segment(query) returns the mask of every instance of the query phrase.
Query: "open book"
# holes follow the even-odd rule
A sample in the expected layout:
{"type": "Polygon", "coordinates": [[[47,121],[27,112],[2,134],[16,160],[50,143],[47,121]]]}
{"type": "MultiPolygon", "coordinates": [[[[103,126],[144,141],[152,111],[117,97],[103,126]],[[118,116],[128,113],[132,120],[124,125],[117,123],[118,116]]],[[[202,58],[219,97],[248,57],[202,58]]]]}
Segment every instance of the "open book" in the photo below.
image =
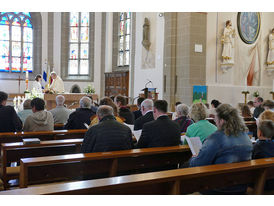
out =
{"type": "Polygon", "coordinates": [[[138,141],[141,135],[142,131],[143,130],[134,130],[134,125],[132,125],[124,123],[124,125],[128,126],[131,130],[137,141],[138,141]]]}
{"type": "Polygon", "coordinates": [[[198,155],[200,150],[202,146],[202,143],[199,137],[192,137],[190,138],[184,135],[183,137],[182,135],[182,139],[186,139],[187,142],[193,155],[196,155],[194,156],[198,155]]]}

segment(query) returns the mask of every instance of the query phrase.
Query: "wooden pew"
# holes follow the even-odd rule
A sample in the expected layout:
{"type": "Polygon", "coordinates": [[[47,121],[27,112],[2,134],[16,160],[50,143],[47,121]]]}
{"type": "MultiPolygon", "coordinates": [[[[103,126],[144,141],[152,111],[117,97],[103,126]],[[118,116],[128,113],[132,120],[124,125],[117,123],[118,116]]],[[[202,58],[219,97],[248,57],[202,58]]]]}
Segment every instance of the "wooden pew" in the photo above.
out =
{"type": "Polygon", "coordinates": [[[57,123],[55,124],[54,125],[54,130],[64,130],[64,128],[65,124],[61,123],[57,123]]]}
{"type": "Polygon", "coordinates": [[[264,158],[266,159],[261,159],[229,164],[221,164],[189,168],[170,170],[165,171],[114,177],[95,180],[80,181],[65,183],[56,183],[43,186],[38,186],[1,192],[0,195],[39,195],[37,194],[64,195],[103,194],[105,195],[114,194],[124,195],[127,194],[154,194],[152,195],[161,194],[187,194],[195,192],[241,184],[245,184],[254,183],[254,194],[263,194],[265,180],[274,177],[274,158],[264,158]]]}
{"type": "Polygon", "coordinates": [[[245,121],[245,123],[250,132],[254,133],[253,134],[253,136],[256,131],[257,133],[257,128],[256,121],[245,121]]]}
{"type": "Polygon", "coordinates": [[[80,129],[76,130],[59,130],[49,131],[29,132],[18,132],[4,133],[0,133],[0,146],[3,142],[4,143],[20,142],[25,138],[39,138],[41,141],[48,140],[68,139],[83,138],[87,130],[85,129],[80,129]]]}
{"type": "Polygon", "coordinates": [[[41,141],[40,144],[35,144],[25,145],[21,142],[12,143],[8,143],[2,144],[1,149],[1,160],[2,164],[0,170],[1,178],[4,184],[4,188],[8,188],[8,181],[12,179],[19,179],[20,166],[16,167],[8,167],[9,164],[13,162],[19,162],[21,158],[33,157],[50,156],[55,155],[74,154],[80,152],[80,147],[84,139],[67,139],[65,140],[59,140],[41,141]]]}
{"type": "Polygon", "coordinates": [[[31,184],[35,184],[56,181],[76,179],[90,179],[129,174],[154,171],[175,168],[180,164],[186,161],[192,156],[188,146],[183,146],[163,147],[127,150],[119,151],[91,153],[67,155],[21,159],[20,164],[20,188],[26,187],[31,184]]]}

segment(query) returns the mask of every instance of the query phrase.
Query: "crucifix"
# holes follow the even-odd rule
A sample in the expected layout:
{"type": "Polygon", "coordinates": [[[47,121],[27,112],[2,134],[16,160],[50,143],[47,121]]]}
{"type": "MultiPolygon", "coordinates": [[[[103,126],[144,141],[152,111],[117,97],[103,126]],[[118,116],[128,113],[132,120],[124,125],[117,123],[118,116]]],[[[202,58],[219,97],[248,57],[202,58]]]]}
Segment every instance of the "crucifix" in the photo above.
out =
{"type": "Polygon", "coordinates": [[[18,80],[18,92],[20,95],[20,88],[21,80],[23,80],[20,75],[18,79],[15,80],[18,80]]]}

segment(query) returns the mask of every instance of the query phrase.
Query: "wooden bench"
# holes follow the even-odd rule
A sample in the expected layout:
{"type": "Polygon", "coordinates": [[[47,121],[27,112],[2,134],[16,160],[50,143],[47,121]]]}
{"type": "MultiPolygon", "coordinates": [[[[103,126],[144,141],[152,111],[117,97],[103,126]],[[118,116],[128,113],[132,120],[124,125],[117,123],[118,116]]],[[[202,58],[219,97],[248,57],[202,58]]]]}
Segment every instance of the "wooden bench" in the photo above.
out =
{"type": "Polygon", "coordinates": [[[54,130],[64,130],[64,128],[65,124],[61,123],[57,123],[55,124],[54,125],[54,130]]]}
{"type": "Polygon", "coordinates": [[[188,146],[184,145],[185,146],[162,147],[154,148],[136,149],[119,151],[78,154],[55,156],[21,159],[20,164],[20,188],[26,187],[31,184],[37,184],[55,181],[78,179],[92,179],[106,177],[144,172],[148,172],[173,168],[177,168],[178,165],[186,161],[192,156],[188,146]]]}
{"type": "Polygon", "coordinates": [[[253,136],[256,131],[257,133],[257,128],[256,121],[245,121],[245,123],[250,132],[254,133],[253,134],[253,136]]]}
{"type": "Polygon", "coordinates": [[[85,129],[79,129],[77,130],[59,130],[49,131],[29,132],[20,132],[4,133],[0,133],[0,146],[3,142],[4,143],[21,142],[23,138],[39,138],[41,141],[50,140],[67,139],[84,138],[84,136],[87,130],[85,129]]]}
{"type": "Polygon", "coordinates": [[[123,195],[128,194],[178,194],[187,194],[195,192],[241,184],[254,184],[254,194],[263,194],[265,180],[274,177],[274,158],[264,158],[266,159],[261,159],[229,164],[221,164],[189,168],[172,170],[132,175],[122,176],[93,180],[80,181],[65,183],[56,183],[43,186],[38,186],[1,192],[0,195],[36,195],[40,194],[63,195],[104,194],[104,195],[115,194],[123,195]]]}
{"type": "Polygon", "coordinates": [[[58,140],[42,141],[38,144],[25,145],[21,142],[12,143],[8,143],[2,144],[1,149],[1,161],[2,165],[0,171],[2,181],[3,179],[4,188],[8,188],[8,181],[12,179],[19,179],[20,166],[14,167],[7,167],[13,162],[19,162],[21,158],[33,157],[50,156],[55,155],[74,154],[80,152],[80,147],[83,141],[82,137],[81,139],[74,139],[58,140]]]}

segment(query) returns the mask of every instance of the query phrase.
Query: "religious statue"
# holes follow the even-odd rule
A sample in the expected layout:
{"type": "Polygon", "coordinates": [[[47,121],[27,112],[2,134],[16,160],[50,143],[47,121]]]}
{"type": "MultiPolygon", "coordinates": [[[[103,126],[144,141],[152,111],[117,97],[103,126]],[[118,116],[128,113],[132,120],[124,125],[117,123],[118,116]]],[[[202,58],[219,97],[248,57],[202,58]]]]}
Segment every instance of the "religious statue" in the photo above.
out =
{"type": "Polygon", "coordinates": [[[149,36],[150,26],[148,18],[146,18],[144,19],[143,32],[143,39],[142,44],[146,50],[149,50],[151,43],[149,40],[149,36]]]}
{"type": "Polygon", "coordinates": [[[273,27],[272,31],[269,36],[269,50],[267,60],[267,65],[270,67],[274,67],[274,29],[273,27]]]}
{"type": "Polygon", "coordinates": [[[223,45],[222,58],[221,68],[222,68],[225,73],[229,67],[230,69],[234,64],[234,43],[235,33],[235,29],[232,29],[232,24],[230,20],[229,20],[227,21],[226,22],[226,26],[224,30],[223,34],[221,38],[221,41],[223,45]]]}

